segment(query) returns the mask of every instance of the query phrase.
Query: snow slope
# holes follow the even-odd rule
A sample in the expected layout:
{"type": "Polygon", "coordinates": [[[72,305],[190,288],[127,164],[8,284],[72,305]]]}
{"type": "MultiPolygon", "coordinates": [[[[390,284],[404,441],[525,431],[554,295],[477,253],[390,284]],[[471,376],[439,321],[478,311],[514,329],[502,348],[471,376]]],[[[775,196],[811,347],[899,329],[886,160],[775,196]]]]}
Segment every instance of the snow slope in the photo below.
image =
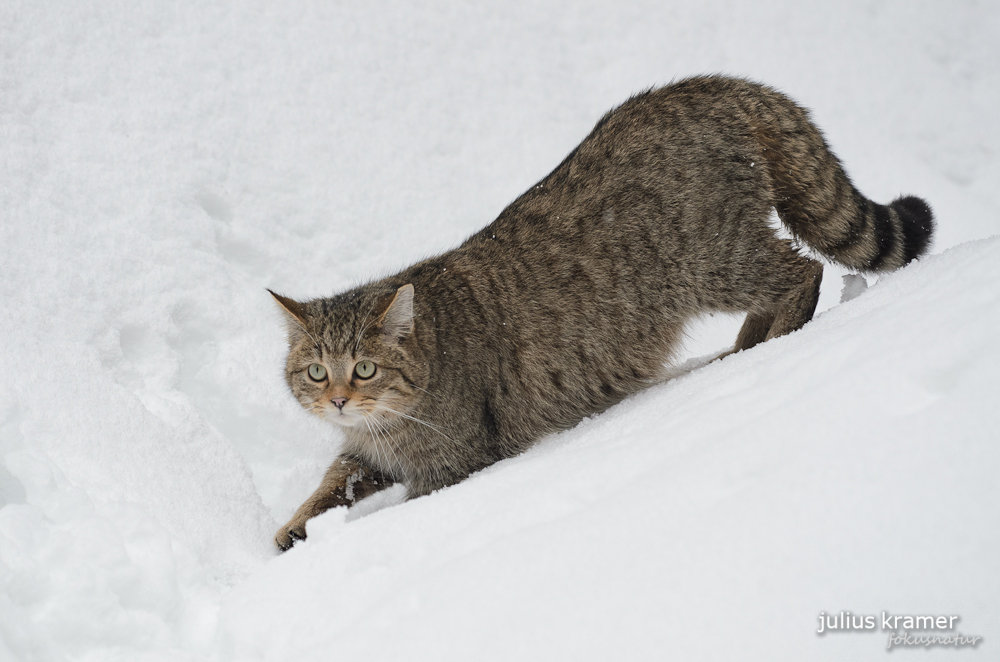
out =
{"type": "MultiPolygon", "coordinates": [[[[960,614],[959,631],[985,638],[974,650],[928,652],[997,660],[998,619],[997,350],[992,338],[1000,313],[999,194],[1000,9],[984,2],[661,2],[387,3],[348,7],[326,2],[129,4],[9,1],[0,5],[0,522],[0,660],[324,659],[356,652],[383,659],[620,659],[870,659],[885,654],[885,632],[815,635],[820,613],[960,614]],[[705,71],[727,71],[770,82],[809,106],[861,190],[883,202],[902,192],[924,195],[935,208],[940,229],[933,254],[839,306],[841,270],[828,266],[819,317],[800,332],[690,371],[453,488],[401,505],[398,493],[314,520],[307,543],[276,557],[269,538],[317,483],[339,437],[301,412],[281,382],[283,331],[265,286],[302,298],[330,293],[455,245],[560,161],[605,110],[646,86],[705,71]]],[[[692,356],[720,349],[735,335],[734,320],[691,329],[692,356]]]]}
{"type": "Polygon", "coordinates": [[[227,643],[239,656],[307,660],[311,651],[326,650],[352,657],[374,649],[384,659],[648,659],[873,659],[887,643],[881,634],[815,635],[819,612],[960,614],[962,631],[995,639],[1000,619],[1000,497],[995,384],[1000,362],[992,331],[1000,321],[1000,291],[969,288],[969,283],[1000,283],[1000,237],[960,246],[881,282],[863,297],[826,313],[802,331],[679,377],[442,492],[345,524],[344,512],[330,511],[310,526],[310,539],[233,590],[222,614],[227,643]]]}

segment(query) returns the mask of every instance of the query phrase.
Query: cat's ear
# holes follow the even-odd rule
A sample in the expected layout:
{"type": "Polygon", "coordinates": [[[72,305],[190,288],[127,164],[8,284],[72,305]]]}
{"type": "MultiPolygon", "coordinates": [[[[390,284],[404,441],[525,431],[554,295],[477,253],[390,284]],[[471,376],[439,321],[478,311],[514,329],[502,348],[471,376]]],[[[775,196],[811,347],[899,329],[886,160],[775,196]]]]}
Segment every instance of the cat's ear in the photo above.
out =
{"type": "Polygon", "coordinates": [[[414,317],[413,308],[414,290],[413,285],[408,283],[398,288],[392,300],[378,321],[381,332],[386,338],[398,341],[406,338],[414,330],[414,317]]]}
{"type": "Polygon", "coordinates": [[[304,305],[289,298],[278,294],[268,289],[268,291],[275,299],[285,314],[290,332],[294,332],[300,330],[305,331],[306,327],[306,315],[304,305]]]}

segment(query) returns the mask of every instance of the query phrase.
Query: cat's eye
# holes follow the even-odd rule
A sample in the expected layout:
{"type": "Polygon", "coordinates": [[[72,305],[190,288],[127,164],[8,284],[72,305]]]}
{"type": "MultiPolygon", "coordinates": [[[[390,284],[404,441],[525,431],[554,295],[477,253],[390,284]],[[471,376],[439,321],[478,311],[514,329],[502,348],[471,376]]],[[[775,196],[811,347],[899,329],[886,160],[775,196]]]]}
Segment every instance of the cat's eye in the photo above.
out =
{"type": "Polygon", "coordinates": [[[310,365],[308,369],[308,373],[311,379],[315,381],[322,381],[326,378],[327,372],[324,366],[315,363],[310,365]]]}
{"type": "Polygon", "coordinates": [[[376,370],[376,364],[373,362],[368,360],[364,360],[355,365],[355,374],[362,379],[367,379],[373,376],[376,370]]]}

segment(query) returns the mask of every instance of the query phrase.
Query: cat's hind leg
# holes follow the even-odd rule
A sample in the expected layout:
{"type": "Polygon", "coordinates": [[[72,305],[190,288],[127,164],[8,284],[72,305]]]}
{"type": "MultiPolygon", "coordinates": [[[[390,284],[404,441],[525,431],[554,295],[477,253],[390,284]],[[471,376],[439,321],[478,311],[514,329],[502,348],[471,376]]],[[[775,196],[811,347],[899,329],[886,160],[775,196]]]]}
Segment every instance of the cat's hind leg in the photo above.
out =
{"type": "Polygon", "coordinates": [[[798,254],[785,242],[781,242],[780,258],[769,267],[758,272],[761,301],[761,305],[750,311],[738,335],[734,351],[748,349],[761,342],[790,333],[800,328],[812,318],[818,301],[820,284],[822,280],[823,265],[818,261],[798,254]]]}
{"type": "Polygon", "coordinates": [[[734,351],[740,351],[754,346],[765,340],[772,325],[775,319],[775,314],[770,312],[762,313],[749,312],[739,332],[735,345],[734,351]]]}
{"type": "Polygon", "coordinates": [[[784,335],[799,329],[812,319],[818,302],[823,270],[823,266],[820,262],[807,258],[803,258],[803,263],[798,273],[801,278],[801,283],[799,287],[791,291],[779,304],[775,318],[766,336],[766,340],[784,335]]]}

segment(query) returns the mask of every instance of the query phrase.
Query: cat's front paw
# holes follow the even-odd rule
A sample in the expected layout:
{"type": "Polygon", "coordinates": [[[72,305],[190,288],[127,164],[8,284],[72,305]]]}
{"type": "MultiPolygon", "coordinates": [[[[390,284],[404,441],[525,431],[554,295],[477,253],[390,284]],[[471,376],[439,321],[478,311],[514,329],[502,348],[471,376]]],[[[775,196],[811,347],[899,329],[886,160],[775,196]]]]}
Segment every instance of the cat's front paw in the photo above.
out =
{"type": "Polygon", "coordinates": [[[305,520],[300,521],[295,518],[278,531],[274,539],[275,543],[282,552],[291,548],[297,540],[302,540],[306,539],[306,535],[305,520]]]}

